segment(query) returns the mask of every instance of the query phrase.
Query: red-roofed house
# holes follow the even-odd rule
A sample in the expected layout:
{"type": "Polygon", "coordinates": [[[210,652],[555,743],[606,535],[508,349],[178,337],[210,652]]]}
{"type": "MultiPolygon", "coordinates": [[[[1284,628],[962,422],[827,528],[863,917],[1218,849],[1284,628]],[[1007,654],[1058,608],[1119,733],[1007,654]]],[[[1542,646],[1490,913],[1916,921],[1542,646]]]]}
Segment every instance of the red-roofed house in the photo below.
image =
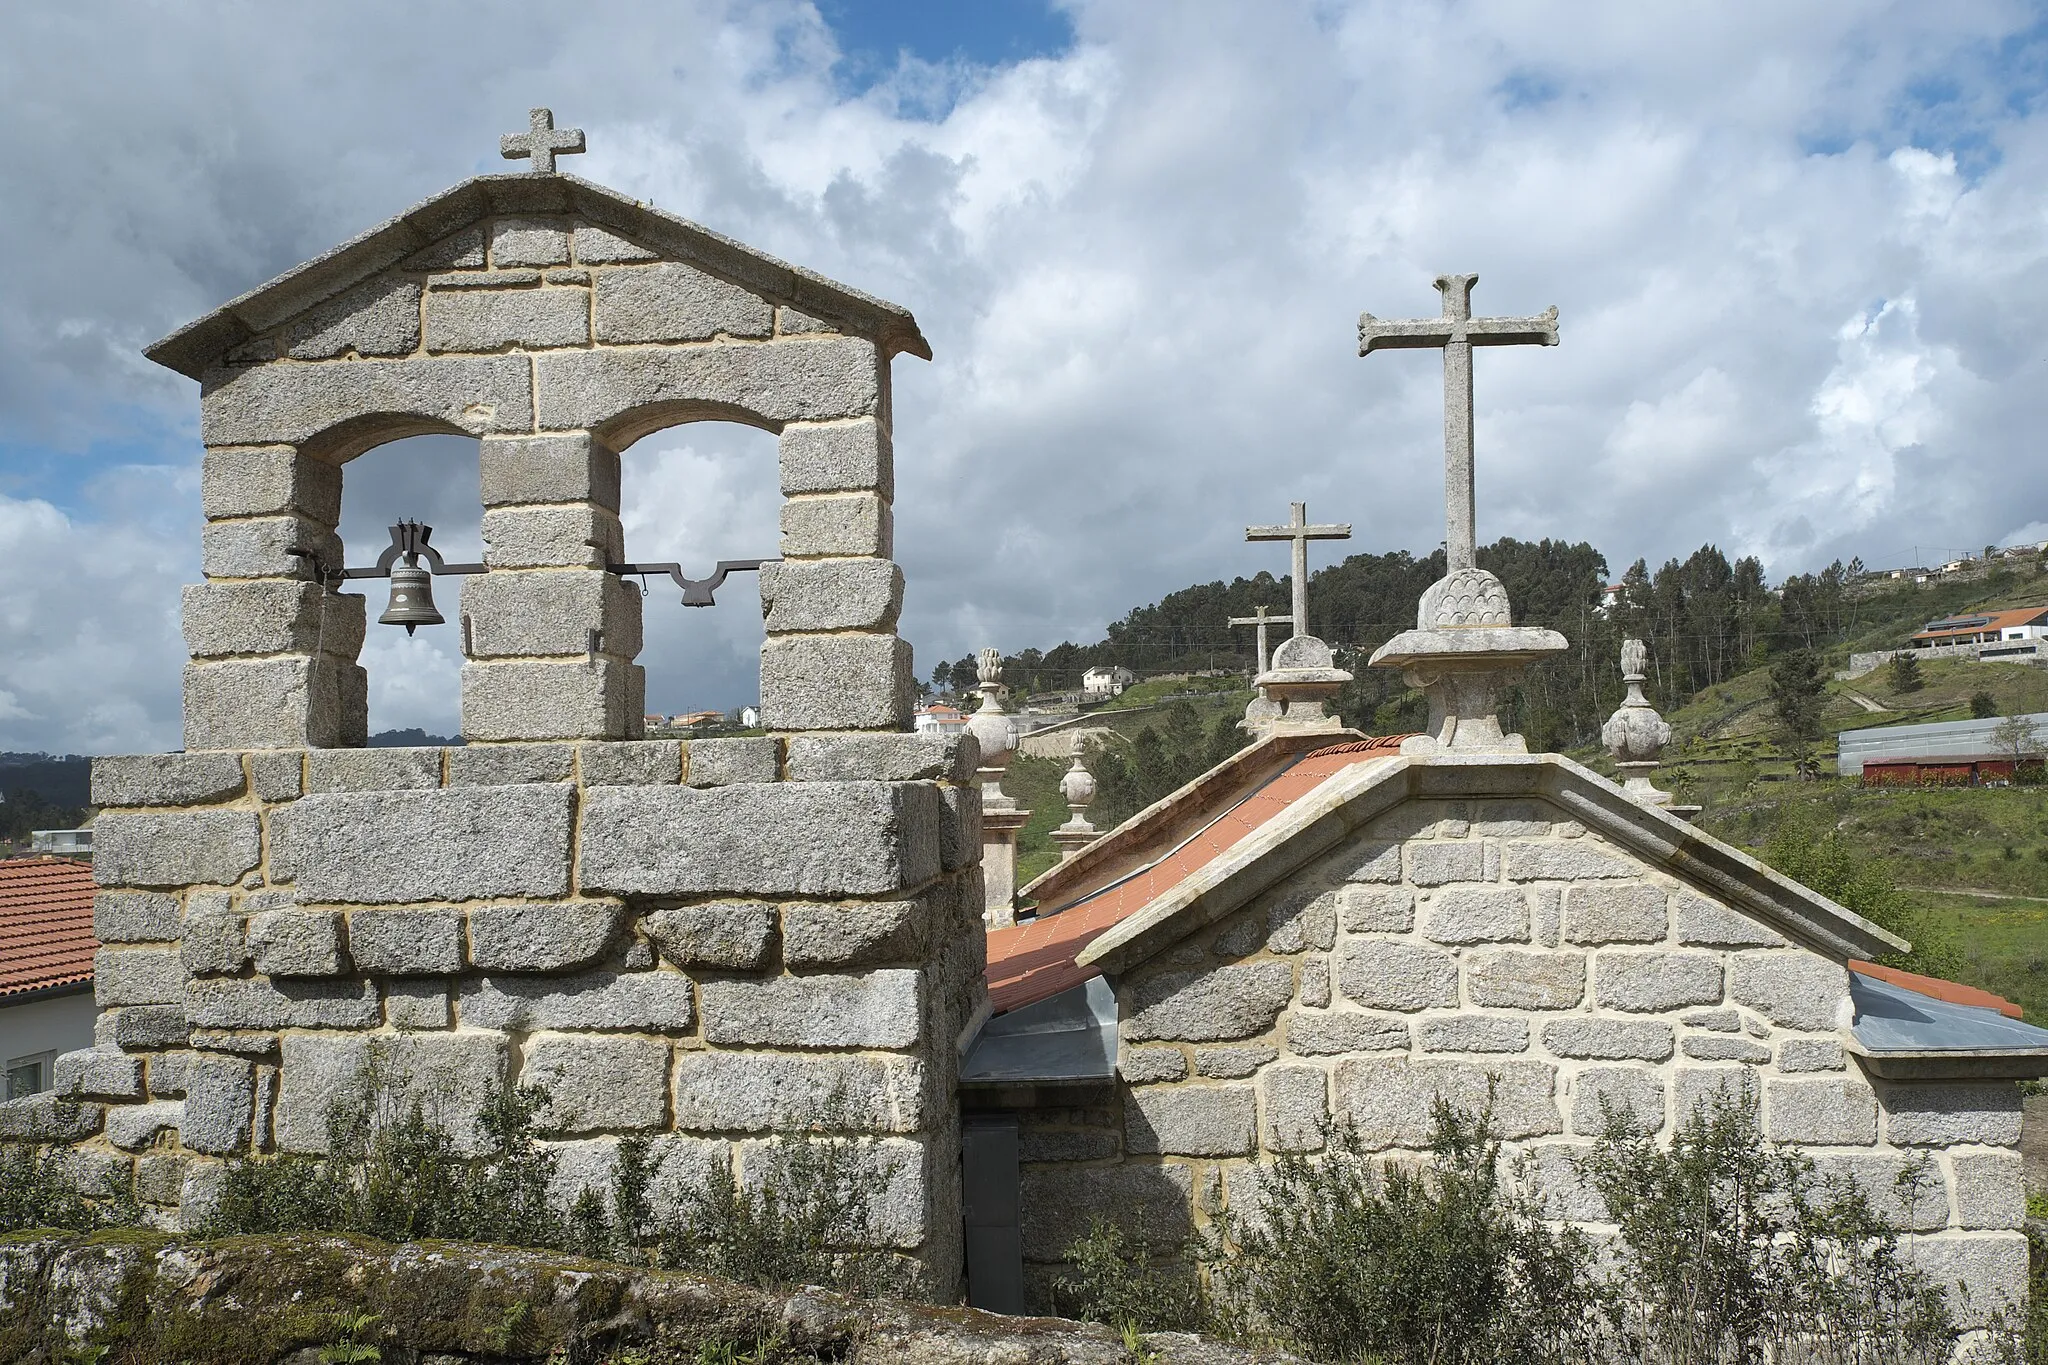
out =
{"type": "Polygon", "coordinates": [[[63,858],[35,857],[0,860],[0,1069],[7,1099],[50,1089],[54,1083],[54,1060],[60,1053],[91,1046],[94,1034],[93,961],[97,945],[93,930],[94,879],[90,863],[63,858]]]}

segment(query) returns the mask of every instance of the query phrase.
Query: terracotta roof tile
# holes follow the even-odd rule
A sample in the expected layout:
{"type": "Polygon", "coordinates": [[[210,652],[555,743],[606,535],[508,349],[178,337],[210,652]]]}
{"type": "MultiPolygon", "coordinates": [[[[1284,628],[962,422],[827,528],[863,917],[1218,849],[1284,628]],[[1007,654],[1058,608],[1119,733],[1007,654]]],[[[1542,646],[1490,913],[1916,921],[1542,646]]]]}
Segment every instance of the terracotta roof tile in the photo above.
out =
{"type": "Polygon", "coordinates": [[[1077,899],[1055,912],[989,933],[987,974],[991,1007],[998,1015],[1048,998],[1100,974],[1096,968],[1079,966],[1073,958],[1099,935],[1139,910],[1236,846],[1334,774],[1354,764],[1397,754],[1402,735],[1335,745],[1303,755],[1153,863],[1077,899]]]}
{"type": "Polygon", "coordinates": [[[94,879],[90,864],[69,859],[39,857],[0,860],[0,998],[91,981],[96,943],[93,932],[94,879]]]}
{"type": "Polygon", "coordinates": [[[1939,978],[1917,974],[1863,960],[1851,960],[1845,965],[1852,971],[1922,995],[1954,1004],[1994,1009],[2005,1016],[2016,1019],[2024,1018],[2022,1007],[1988,991],[1939,978]]]}

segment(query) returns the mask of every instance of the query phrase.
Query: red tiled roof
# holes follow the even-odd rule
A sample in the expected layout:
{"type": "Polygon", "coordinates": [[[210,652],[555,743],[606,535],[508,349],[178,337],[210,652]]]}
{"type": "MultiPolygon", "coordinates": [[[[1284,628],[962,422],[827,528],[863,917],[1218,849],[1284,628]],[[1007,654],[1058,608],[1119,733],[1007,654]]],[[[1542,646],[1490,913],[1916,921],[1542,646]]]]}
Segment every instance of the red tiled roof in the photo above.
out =
{"type": "Polygon", "coordinates": [[[39,857],[0,860],[0,999],[91,981],[96,943],[93,931],[94,878],[90,864],[69,859],[39,857]]]}
{"type": "Polygon", "coordinates": [[[1940,622],[1935,622],[1910,637],[1916,640],[1926,639],[1930,640],[1948,636],[1999,632],[2008,628],[2016,628],[2037,623],[2048,613],[2048,607],[2033,607],[1973,613],[1959,613],[1940,622]],[[1948,624],[1965,620],[1976,621],[1974,625],[1948,624]]]}
{"type": "Polygon", "coordinates": [[[1851,960],[1845,965],[1852,971],[1916,993],[1949,1003],[1993,1009],[2008,1017],[2023,1019],[2022,1007],[1988,991],[1939,978],[1917,974],[1863,960],[1851,960]]]}
{"type": "Polygon", "coordinates": [[[998,1015],[1050,997],[1100,974],[1097,968],[1080,966],[1073,959],[1095,938],[1235,847],[1331,776],[1353,764],[1398,754],[1402,735],[1335,745],[1305,754],[1156,861],[1122,879],[1080,897],[1057,912],[989,933],[987,976],[991,1008],[998,1015]]]}

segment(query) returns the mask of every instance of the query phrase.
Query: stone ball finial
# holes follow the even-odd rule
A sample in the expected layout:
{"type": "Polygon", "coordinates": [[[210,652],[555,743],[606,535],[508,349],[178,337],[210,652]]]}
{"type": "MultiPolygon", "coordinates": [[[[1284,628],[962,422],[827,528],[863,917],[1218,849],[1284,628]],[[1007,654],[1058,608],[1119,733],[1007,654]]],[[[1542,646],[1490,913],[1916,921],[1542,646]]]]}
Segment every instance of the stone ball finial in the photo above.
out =
{"type": "Polygon", "coordinates": [[[1423,630],[1473,628],[1506,628],[1512,625],[1508,596],[1501,581],[1488,571],[1474,567],[1454,569],[1425,592],[1419,605],[1418,628],[1423,630]]]}
{"type": "Polygon", "coordinates": [[[1648,650],[1640,639],[1625,639],[1620,656],[1627,692],[1620,706],[1602,726],[1601,739],[1625,779],[1624,792],[1645,805],[1668,806],[1672,795],[1655,788],[1648,776],[1660,763],[1662,751],[1672,737],[1671,727],[1642,694],[1648,650]]]}
{"type": "Polygon", "coordinates": [[[1097,782],[1085,766],[1085,741],[1077,737],[1071,747],[1071,766],[1060,782],[1060,791],[1076,820],[1080,820],[1089,804],[1094,800],[1098,790],[1097,782]]]}

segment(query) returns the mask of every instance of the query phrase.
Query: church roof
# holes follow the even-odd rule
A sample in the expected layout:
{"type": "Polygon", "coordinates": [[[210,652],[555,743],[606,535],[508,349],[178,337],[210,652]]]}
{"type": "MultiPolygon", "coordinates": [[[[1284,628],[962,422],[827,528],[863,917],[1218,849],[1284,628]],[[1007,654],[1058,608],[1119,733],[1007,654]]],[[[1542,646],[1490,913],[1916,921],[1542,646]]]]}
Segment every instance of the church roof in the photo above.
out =
{"type": "Polygon", "coordinates": [[[97,944],[93,929],[94,876],[89,862],[47,857],[0,859],[0,1004],[12,1004],[18,999],[86,987],[91,981],[97,944]]]}
{"type": "Polygon", "coordinates": [[[931,350],[910,311],[773,257],[695,223],[572,175],[525,173],[472,177],[212,311],[145,349],[148,358],[197,380],[223,361],[234,348],[387,269],[477,220],[500,214],[572,214],[619,233],[668,257],[701,265],[748,288],[844,326],[851,333],[872,339],[889,355],[903,351],[930,360],[931,350]]]}

